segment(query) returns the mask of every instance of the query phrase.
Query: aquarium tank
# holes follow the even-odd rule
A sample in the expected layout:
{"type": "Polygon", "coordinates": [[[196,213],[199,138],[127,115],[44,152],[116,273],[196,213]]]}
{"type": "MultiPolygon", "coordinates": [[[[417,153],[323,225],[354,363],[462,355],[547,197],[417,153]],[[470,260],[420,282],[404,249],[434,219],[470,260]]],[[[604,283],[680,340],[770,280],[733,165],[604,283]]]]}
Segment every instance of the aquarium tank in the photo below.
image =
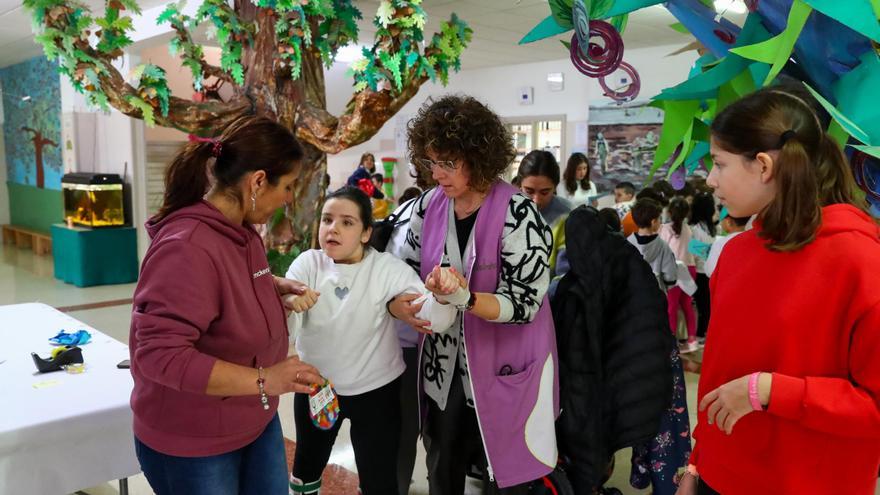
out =
{"type": "Polygon", "coordinates": [[[104,174],[80,172],[64,174],[61,181],[62,185],[64,209],[64,219],[67,223],[93,228],[122,226],[125,222],[125,215],[123,203],[123,182],[118,174],[104,174]]]}

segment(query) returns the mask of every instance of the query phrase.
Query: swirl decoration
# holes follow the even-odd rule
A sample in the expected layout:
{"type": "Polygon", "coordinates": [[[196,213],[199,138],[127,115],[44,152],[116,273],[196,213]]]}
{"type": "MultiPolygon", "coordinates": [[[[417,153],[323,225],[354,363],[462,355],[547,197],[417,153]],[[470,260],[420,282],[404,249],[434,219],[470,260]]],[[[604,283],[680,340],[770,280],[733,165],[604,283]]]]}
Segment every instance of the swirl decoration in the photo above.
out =
{"type": "Polygon", "coordinates": [[[588,51],[590,36],[590,19],[589,14],[583,0],[576,0],[573,2],[572,15],[572,19],[574,27],[575,35],[577,37],[578,45],[580,49],[579,53],[584,59],[589,57],[588,51]]]}
{"type": "Polygon", "coordinates": [[[618,31],[609,22],[590,20],[589,25],[590,40],[597,37],[602,44],[590,41],[584,50],[577,34],[573,35],[571,40],[570,57],[573,64],[581,73],[590,77],[600,77],[609,75],[616,70],[622,61],[623,53],[623,40],[618,31]]]}
{"type": "Polygon", "coordinates": [[[604,94],[617,102],[627,102],[632,101],[639,95],[641,83],[640,77],[637,71],[632,65],[622,61],[617,69],[624,72],[628,78],[629,82],[621,87],[617,88],[610,88],[606,82],[606,77],[601,77],[597,79],[604,92],[604,94]]]}
{"type": "Polygon", "coordinates": [[[873,175],[869,169],[869,155],[859,150],[854,150],[851,160],[851,163],[857,185],[863,190],[872,201],[876,202],[880,202],[880,191],[878,191],[878,177],[880,177],[880,170],[873,175]]]}

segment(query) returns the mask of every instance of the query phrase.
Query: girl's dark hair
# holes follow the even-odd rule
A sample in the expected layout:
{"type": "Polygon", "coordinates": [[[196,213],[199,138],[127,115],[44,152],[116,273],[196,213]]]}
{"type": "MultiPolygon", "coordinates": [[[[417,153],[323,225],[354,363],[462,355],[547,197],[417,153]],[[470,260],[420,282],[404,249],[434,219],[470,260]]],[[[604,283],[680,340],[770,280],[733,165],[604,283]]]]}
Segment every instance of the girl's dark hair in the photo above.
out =
{"type": "Polygon", "coordinates": [[[241,179],[248,173],[263,170],[270,184],[276,185],[281,177],[292,172],[303,157],[303,149],[290,131],[276,122],[264,117],[247,116],[235,120],[215,138],[211,140],[188,142],[174,157],[165,174],[165,190],[163,202],[157,215],[158,220],[164,218],[175,211],[200,201],[212,185],[242,203],[243,199],[235,188],[241,179]],[[214,163],[209,170],[209,161],[214,163]]]}
{"type": "Polygon", "coordinates": [[[640,228],[647,228],[651,227],[652,223],[655,219],[659,219],[662,214],[663,207],[660,203],[653,199],[648,197],[642,197],[644,198],[637,199],[631,210],[633,221],[640,228]]]}
{"type": "Polygon", "coordinates": [[[691,197],[695,196],[696,192],[694,185],[689,182],[685,182],[680,190],[675,190],[675,196],[686,197],[691,197]]]}
{"type": "Polygon", "coordinates": [[[654,200],[659,203],[663,207],[668,206],[669,202],[665,197],[652,186],[649,186],[644,188],[635,195],[636,200],[645,198],[649,198],[654,200]]]}
{"type": "Polygon", "coordinates": [[[418,187],[410,187],[405,189],[401,195],[399,199],[399,203],[402,204],[410,200],[421,196],[422,192],[418,187]]]}
{"type": "Polygon", "coordinates": [[[680,236],[682,232],[683,224],[688,217],[690,212],[690,206],[683,197],[674,197],[670,203],[668,209],[671,218],[673,230],[676,236],[680,236]]]}
{"type": "MultiPolygon", "coordinates": [[[[408,154],[415,163],[420,159],[427,158],[428,151],[432,151],[442,160],[463,160],[470,168],[470,188],[483,193],[506,171],[516,155],[510,133],[497,115],[484,104],[472,97],[457,95],[447,95],[438,99],[430,98],[418,111],[417,115],[408,122],[407,137],[408,154]]],[[[426,183],[432,184],[431,171],[419,166],[419,172],[426,183]]]]}
{"type": "Polygon", "coordinates": [[[719,113],[711,125],[712,136],[720,147],[728,152],[741,155],[748,160],[755,160],[759,153],[778,149],[773,171],[776,187],[775,197],[758,215],[761,222],[760,236],[768,240],[768,249],[779,251],[796,251],[813,240],[821,223],[822,207],[834,204],[851,204],[867,213],[867,206],[863,199],[856,196],[856,186],[852,173],[838,144],[826,134],[808,95],[797,87],[786,88],[772,87],[757,91],[732,104],[719,113]]]}
{"type": "Polygon", "coordinates": [[[517,175],[521,182],[523,178],[531,176],[543,176],[549,178],[555,186],[559,184],[560,176],[560,172],[558,164],[553,154],[547,151],[537,150],[533,150],[524,156],[520,163],[517,175]]]}
{"type": "Polygon", "coordinates": [[[698,192],[694,197],[691,207],[689,223],[692,225],[702,224],[707,230],[709,234],[714,237],[716,234],[716,225],[714,219],[716,209],[714,199],[712,195],[704,192],[698,192]]]}
{"type": "Polygon", "coordinates": [[[360,158],[359,165],[360,166],[364,165],[365,161],[366,161],[367,157],[369,157],[373,159],[373,163],[375,164],[375,156],[371,153],[363,153],[360,158]]]}
{"type": "Polygon", "coordinates": [[[334,199],[341,199],[348,200],[354,203],[358,208],[360,219],[364,226],[364,230],[371,228],[373,223],[372,214],[372,205],[369,197],[361,189],[350,186],[345,186],[327,195],[325,202],[334,199]]]}
{"type": "Polygon", "coordinates": [[[365,229],[373,226],[373,205],[370,201],[370,197],[358,188],[350,186],[345,186],[334,191],[327,195],[326,201],[333,199],[346,199],[357,205],[359,213],[365,229]]]}
{"type": "Polygon", "coordinates": [[[591,166],[587,157],[582,153],[577,152],[571,154],[567,162],[565,170],[563,174],[563,181],[565,189],[570,194],[574,194],[579,188],[586,190],[590,190],[590,184],[591,166]],[[576,176],[577,169],[580,164],[586,164],[587,168],[587,173],[583,179],[578,183],[576,176]]]}
{"type": "Polygon", "coordinates": [[[617,212],[614,208],[604,208],[598,211],[598,216],[606,225],[612,232],[622,233],[622,226],[620,218],[617,212]]]}
{"type": "Polygon", "coordinates": [[[662,179],[655,181],[651,186],[663,197],[666,202],[669,202],[676,194],[675,190],[669,181],[662,179]]]}

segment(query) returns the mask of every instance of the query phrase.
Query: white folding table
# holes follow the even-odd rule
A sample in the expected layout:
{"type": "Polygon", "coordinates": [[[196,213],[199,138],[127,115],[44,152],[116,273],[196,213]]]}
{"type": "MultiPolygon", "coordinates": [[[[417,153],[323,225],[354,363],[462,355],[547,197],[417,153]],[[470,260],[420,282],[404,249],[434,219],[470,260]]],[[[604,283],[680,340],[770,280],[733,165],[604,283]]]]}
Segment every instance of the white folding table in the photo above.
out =
{"type": "Polygon", "coordinates": [[[116,364],[129,357],[127,346],[71,317],[43,304],[30,303],[0,306],[0,495],[62,495],[113,480],[120,480],[120,492],[127,492],[126,478],[140,472],[133,445],[132,414],[129,403],[133,382],[128,369],[118,369],[116,364]],[[91,342],[82,346],[86,371],[80,374],[69,374],[63,371],[43,374],[38,373],[30,355],[32,351],[45,358],[50,355],[52,347],[47,340],[62,329],[72,332],[83,328],[92,334],[91,342]]]}

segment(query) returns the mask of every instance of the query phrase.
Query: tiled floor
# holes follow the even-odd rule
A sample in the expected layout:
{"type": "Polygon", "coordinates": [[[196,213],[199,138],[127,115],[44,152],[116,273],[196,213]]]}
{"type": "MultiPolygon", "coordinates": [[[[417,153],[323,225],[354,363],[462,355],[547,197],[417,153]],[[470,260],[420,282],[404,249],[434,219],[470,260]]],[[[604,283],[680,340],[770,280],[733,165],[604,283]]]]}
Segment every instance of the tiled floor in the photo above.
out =
{"type": "MultiPolygon", "coordinates": [[[[0,304],[8,304],[39,301],[56,307],[65,307],[131,298],[135,284],[105,286],[81,289],[53,279],[52,257],[35,256],[29,251],[8,246],[0,246],[0,304]]],[[[71,311],[72,316],[127,344],[130,320],[130,304],[102,308],[71,311]]],[[[629,486],[629,450],[617,453],[617,468],[607,486],[617,487],[625,494],[648,494],[649,490],[635,490],[629,486]]],[[[331,462],[351,471],[356,471],[348,428],[344,424],[332,453],[331,462]]],[[[411,495],[428,495],[424,451],[420,446],[411,491],[411,495]]],[[[280,412],[284,433],[287,438],[294,438],[292,411],[292,394],[282,397],[280,412]]],[[[695,423],[695,409],[697,374],[686,373],[691,424],[695,423]]],[[[143,476],[139,475],[128,480],[131,495],[149,495],[153,493],[143,476]]],[[[118,493],[115,482],[83,490],[90,495],[106,495],[118,493]]],[[[466,494],[479,494],[480,490],[477,482],[470,482],[466,494]]]]}

